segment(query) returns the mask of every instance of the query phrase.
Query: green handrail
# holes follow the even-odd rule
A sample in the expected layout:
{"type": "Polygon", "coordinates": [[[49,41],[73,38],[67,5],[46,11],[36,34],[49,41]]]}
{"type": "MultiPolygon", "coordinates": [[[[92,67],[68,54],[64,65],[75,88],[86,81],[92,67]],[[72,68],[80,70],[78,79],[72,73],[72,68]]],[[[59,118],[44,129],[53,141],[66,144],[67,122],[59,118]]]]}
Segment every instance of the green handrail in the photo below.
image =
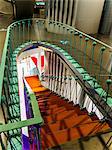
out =
{"type": "MultiPolygon", "coordinates": [[[[19,38],[18,43],[21,38],[20,31],[22,27],[21,25],[23,22],[23,29],[22,36],[24,37],[24,35],[27,31],[28,33],[28,40],[33,40],[33,38],[38,40],[34,34],[34,38],[33,36],[32,38],[30,34],[31,30],[30,26],[32,22],[36,22],[36,20],[40,22],[43,21],[45,22],[45,24],[51,23],[50,24],[51,27],[54,23],[54,25],[57,29],[57,25],[59,29],[60,27],[60,31],[64,26],[67,30],[68,28],[68,31],[70,35],[74,33],[70,33],[72,30],[75,34],[77,31],[78,36],[80,36],[80,35],[84,38],[89,39],[89,41],[94,42],[95,42],[101,46],[101,47],[105,47],[106,48],[106,53],[109,52],[107,53],[112,53],[112,47],[92,37],[72,27],[68,25],[58,22],[52,21],[48,21],[44,19],[23,19],[25,20],[21,20],[13,23],[8,27],[7,32],[6,38],[3,51],[2,59],[0,67],[1,78],[0,81],[0,102],[1,104],[2,88],[4,73],[5,64],[7,49],[8,49],[9,39],[12,33],[13,28],[18,28],[19,32],[19,38]],[[26,32],[25,29],[27,23],[28,25],[28,29],[26,32]],[[110,50],[107,51],[107,49],[108,49],[110,50]]],[[[74,41],[71,41],[70,47],[67,47],[70,45],[68,44],[69,45],[65,48],[69,48],[70,50],[70,52],[72,56],[73,54],[71,52],[72,51],[71,46],[72,48],[71,44],[74,44],[74,41]]],[[[55,34],[52,35],[56,38],[54,39],[58,38],[55,36],[58,35],[61,39],[60,32],[59,34],[59,35],[55,33],[55,34]]],[[[83,59],[85,60],[84,62],[85,64],[86,58],[87,60],[87,57],[83,59]]],[[[51,33],[48,30],[47,34],[51,33]]],[[[44,40],[46,38],[40,37],[44,40]]],[[[52,31],[53,34],[56,31],[52,31]]],[[[82,42],[81,42],[82,44],[83,40],[81,37],[82,42]]],[[[53,42],[52,39],[51,40],[50,38],[51,42],[53,42]]],[[[26,39],[22,39],[24,40],[26,39]]],[[[85,69],[87,69],[86,67],[85,69]]],[[[59,45],[59,42],[58,43],[59,45]]]]}
{"type": "MultiPolygon", "coordinates": [[[[12,54],[15,55],[17,51],[17,54],[28,45],[24,43],[26,43],[30,41],[38,41],[41,37],[41,41],[47,41],[51,43],[55,44],[67,51],[70,55],[78,61],[79,60],[81,55],[82,60],[81,64],[85,69],[84,73],[89,72],[91,76],[92,71],[93,72],[93,76],[95,72],[92,70],[92,66],[96,63],[96,65],[94,68],[98,66],[99,65],[98,75],[100,75],[102,70],[106,71],[103,67],[104,62],[103,58],[106,53],[112,54],[112,47],[78,30],[68,25],[58,22],[52,21],[48,21],[44,19],[25,19],[13,23],[8,27],[7,32],[6,38],[4,46],[2,58],[0,66],[0,71],[1,75],[0,82],[0,104],[1,104],[3,84],[4,82],[6,64],[7,60],[6,58],[12,57],[12,54]],[[96,55],[100,56],[99,62],[96,62],[95,57],[96,55]],[[87,66],[87,61],[90,56],[90,63],[88,68],[87,66]],[[101,53],[101,49],[105,49],[105,53],[101,53]],[[98,51],[96,52],[95,48],[97,47],[98,45],[98,51]],[[11,55],[7,55],[9,50],[11,55]],[[91,46],[90,48],[89,46],[89,41],[91,46]],[[40,36],[42,35],[42,32],[44,36],[40,36]],[[86,55],[87,51],[89,53],[86,55]]],[[[27,126],[28,125],[32,122],[33,123],[42,122],[42,118],[39,114],[38,107],[37,108],[36,100],[33,100],[32,103],[33,108],[33,112],[36,114],[35,117],[38,115],[40,116],[39,122],[35,119],[37,118],[33,118],[30,120],[23,121],[22,125],[20,125],[20,122],[14,124],[16,128],[22,127],[23,125],[27,126]]],[[[12,125],[4,125],[4,127],[0,126],[0,131],[9,131],[7,130],[14,128],[10,126],[12,125]]],[[[65,55],[69,55],[67,54],[65,53],[65,55]]],[[[80,66],[81,65],[77,66],[80,67],[80,66]]],[[[108,73],[108,72],[109,71],[105,72],[108,73]]],[[[34,96],[33,99],[35,99],[34,96]]],[[[106,83],[106,78],[105,81],[106,83]]],[[[32,95],[31,98],[32,100],[32,95]]]]}

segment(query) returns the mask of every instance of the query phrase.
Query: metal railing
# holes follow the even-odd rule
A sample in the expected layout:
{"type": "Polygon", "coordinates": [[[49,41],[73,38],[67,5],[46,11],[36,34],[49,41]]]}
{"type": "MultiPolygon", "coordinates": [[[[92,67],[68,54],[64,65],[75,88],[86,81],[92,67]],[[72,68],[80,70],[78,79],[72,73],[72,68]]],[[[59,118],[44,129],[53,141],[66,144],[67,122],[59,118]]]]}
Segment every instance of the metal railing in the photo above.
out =
{"type": "MultiPolygon", "coordinates": [[[[108,93],[108,88],[107,89],[106,91],[103,91],[102,96],[97,92],[100,87],[100,85],[98,84],[96,79],[89,76],[85,70],[79,65],[77,61],[76,61],[66,52],[62,49],[58,47],[48,43],[42,42],[40,42],[39,45],[40,46],[46,47],[45,56],[45,60],[47,60],[48,64],[46,64],[45,70],[41,77],[42,79],[42,84],[53,92],[56,93],[62,97],[71,101],[76,105],[78,104],[79,105],[81,109],[86,108],[89,114],[91,114],[95,113],[101,121],[102,120],[107,120],[111,121],[112,115],[111,110],[111,106],[109,103],[110,97],[111,96],[107,94],[105,98],[105,93],[108,93]],[[49,49],[51,50],[53,51],[49,51],[49,49]]],[[[107,81],[110,82],[110,81],[111,80],[107,81]]],[[[107,86],[108,87],[108,83],[107,86]]]]}
{"type": "MultiPolygon", "coordinates": [[[[38,105],[34,97],[34,101],[31,101],[33,113],[35,112],[34,118],[23,121],[16,119],[16,117],[20,118],[19,100],[18,89],[18,85],[16,63],[16,58],[20,51],[22,51],[34,43],[33,41],[41,41],[51,43],[54,45],[54,50],[56,44],[58,47],[56,53],[58,53],[60,47],[62,49],[66,52],[65,55],[67,57],[72,56],[72,60],[73,59],[78,62],[75,68],[79,68],[78,73],[74,74],[73,64],[70,61],[71,66],[67,64],[68,62],[63,56],[64,61],[66,60],[66,64],[73,74],[73,78],[75,75],[76,77],[73,81],[76,85],[77,81],[77,76],[81,86],[90,96],[93,91],[89,90],[90,86],[91,88],[96,90],[96,96],[92,99],[96,107],[96,101],[101,106],[97,109],[104,109],[103,105],[109,103],[109,108],[107,104],[105,107],[107,108],[103,115],[107,117],[107,118],[111,118],[111,94],[112,89],[111,85],[112,63],[112,47],[111,47],[96,39],[91,37],[84,33],[65,24],[58,22],[52,21],[48,21],[44,19],[27,19],[15,22],[8,27],[7,32],[6,39],[3,51],[2,59],[0,67],[0,72],[1,76],[0,81],[0,102],[2,109],[2,113],[3,111],[5,125],[0,125],[0,133],[4,132],[4,133],[9,141],[11,133],[9,133],[10,129],[12,131],[17,130],[25,126],[30,126],[30,125],[42,123],[42,117],[38,121],[36,118],[38,114],[38,109],[35,107],[38,105]],[[14,122],[9,122],[8,118],[14,119],[14,122]],[[85,87],[86,80],[88,80],[87,84],[88,90],[85,87]],[[87,79],[88,76],[92,78],[92,80],[87,79]],[[16,104],[18,108],[15,110],[16,104]],[[109,109],[108,114],[107,111],[108,107],[109,109]],[[99,86],[95,86],[94,83],[96,84],[99,86]],[[7,111],[4,109],[7,108],[7,111]],[[98,101],[99,98],[99,103],[98,101]]],[[[49,88],[54,91],[58,86],[58,90],[62,92],[63,87],[66,82],[63,82],[67,80],[67,84],[71,84],[71,72],[69,76],[69,80],[64,74],[64,79],[62,72],[58,73],[51,72],[51,78],[46,78],[49,79],[49,88]],[[51,79],[54,84],[55,88],[51,87],[51,79]],[[61,78],[58,77],[61,76],[61,78]],[[58,82],[59,79],[59,84],[58,82]]],[[[58,59],[58,64],[60,64],[60,67],[64,69],[62,61],[57,55],[58,59]]],[[[2,140],[1,141],[1,145],[4,146],[2,140]]],[[[62,97],[63,95],[61,92],[60,94],[62,97]]],[[[82,101],[81,105],[85,103],[82,101]]],[[[46,45],[44,42],[44,48],[46,45]]],[[[69,97],[70,101],[72,99],[69,97]]],[[[50,72],[48,76],[49,77],[50,72]]],[[[55,55],[57,54],[52,54],[55,55]]],[[[51,67],[53,70],[52,66],[51,67]]],[[[70,92],[69,95],[70,97],[70,92]]]]}
{"type": "MultiPolygon", "coordinates": [[[[27,20],[24,20],[16,22],[9,26],[7,33],[7,35],[4,49],[4,53],[2,59],[1,66],[1,70],[0,72],[2,73],[1,77],[2,77],[0,85],[2,85],[3,77],[4,73],[3,69],[5,65],[6,52],[8,49],[13,51],[13,50],[21,44],[28,41],[46,41],[59,46],[68,52],[74,59],[78,61],[81,66],[92,76],[96,78],[98,82],[104,89],[106,86],[106,80],[111,77],[111,73],[112,69],[111,64],[112,64],[111,60],[112,56],[112,47],[111,47],[104,43],[91,37],[86,34],[75,29],[74,28],[59,22],[49,21],[42,19],[32,19],[27,20]]],[[[111,89],[110,92],[111,94],[111,89]]]]}

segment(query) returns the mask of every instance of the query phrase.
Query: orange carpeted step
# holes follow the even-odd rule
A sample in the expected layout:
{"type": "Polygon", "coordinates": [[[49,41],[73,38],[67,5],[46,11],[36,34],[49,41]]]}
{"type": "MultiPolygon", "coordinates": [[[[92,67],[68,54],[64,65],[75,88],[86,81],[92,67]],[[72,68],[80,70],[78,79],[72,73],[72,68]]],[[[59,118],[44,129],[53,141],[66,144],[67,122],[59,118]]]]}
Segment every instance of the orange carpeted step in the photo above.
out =
{"type": "Polygon", "coordinates": [[[53,123],[46,123],[43,127],[44,131],[46,128],[46,132],[48,128],[48,131],[50,128],[50,131],[55,132],[53,131],[57,131],[67,128],[69,128],[81,125],[86,126],[86,124],[87,124],[91,123],[91,119],[85,116],[77,117],[79,116],[75,117],[77,116],[74,116],[70,117],[66,119],[60,120],[53,123]]]}
{"type": "Polygon", "coordinates": [[[64,119],[68,118],[73,115],[77,115],[73,112],[75,111],[73,110],[69,111],[64,111],[60,113],[52,114],[48,116],[45,116],[44,118],[46,122],[54,122],[64,119]]]}
{"type": "Polygon", "coordinates": [[[50,147],[57,146],[61,144],[66,143],[68,141],[70,141],[74,139],[74,140],[79,138],[82,137],[93,135],[98,132],[101,132],[101,125],[100,125],[96,122],[97,123],[89,124],[85,127],[86,126],[80,126],[69,128],[62,129],[58,131],[53,131],[52,129],[52,131],[49,129],[51,131],[51,132],[46,132],[47,129],[48,131],[48,128],[45,130],[40,131],[42,132],[42,138],[45,144],[46,141],[45,147],[47,147],[45,148],[50,147]],[[98,128],[97,129],[97,130],[94,129],[98,128]]]}
{"type": "Polygon", "coordinates": [[[102,124],[98,122],[91,122],[87,124],[86,125],[86,126],[81,125],[83,126],[80,125],[78,128],[79,132],[80,130],[81,132],[84,138],[85,135],[86,136],[94,135],[96,133],[101,132],[108,129],[108,125],[104,123],[105,124],[102,124]]]}
{"type": "Polygon", "coordinates": [[[66,111],[66,108],[64,107],[58,107],[54,109],[51,109],[47,110],[47,114],[49,115],[61,113],[61,112],[66,111]]]}
{"type": "Polygon", "coordinates": [[[71,139],[75,139],[77,138],[75,137],[80,138],[80,135],[77,129],[75,128],[71,128],[69,129],[65,129],[57,132],[53,132],[49,134],[46,134],[46,132],[42,130],[41,132],[42,134],[41,135],[43,136],[41,136],[45,144],[46,148],[56,146],[67,142],[68,141],[73,140],[71,139]]]}

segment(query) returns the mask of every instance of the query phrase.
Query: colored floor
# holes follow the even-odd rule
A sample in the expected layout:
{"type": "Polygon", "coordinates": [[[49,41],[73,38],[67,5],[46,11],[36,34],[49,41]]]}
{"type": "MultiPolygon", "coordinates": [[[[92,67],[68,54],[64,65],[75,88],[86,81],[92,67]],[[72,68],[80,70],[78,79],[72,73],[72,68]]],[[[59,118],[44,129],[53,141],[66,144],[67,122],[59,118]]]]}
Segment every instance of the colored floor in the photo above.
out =
{"type": "Polygon", "coordinates": [[[48,148],[58,146],[65,143],[70,141],[74,141],[87,136],[91,136],[96,134],[96,133],[105,131],[105,130],[109,129],[109,128],[108,124],[104,123],[100,123],[97,117],[95,116],[88,116],[87,111],[85,110],[80,110],[79,106],[73,106],[73,104],[72,103],[68,103],[68,101],[63,99],[56,95],[51,92],[47,89],[42,86],[37,76],[33,76],[35,77],[27,77],[26,79],[28,83],[32,89],[35,93],[38,101],[41,113],[45,123],[44,124],[41,131],[42,144],[43,150],[48,148]]]}

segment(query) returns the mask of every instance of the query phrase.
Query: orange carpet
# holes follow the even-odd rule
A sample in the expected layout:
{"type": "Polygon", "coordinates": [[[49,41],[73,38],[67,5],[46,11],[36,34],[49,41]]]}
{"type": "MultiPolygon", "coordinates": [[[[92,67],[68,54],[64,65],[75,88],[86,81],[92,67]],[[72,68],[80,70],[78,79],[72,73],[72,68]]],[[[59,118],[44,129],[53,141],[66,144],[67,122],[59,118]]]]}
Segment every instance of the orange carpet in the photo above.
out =
{"type": "Polygon", "coordinates": [[[86,110],[80,110],[79,106],[73,106],[73,104],[72,103],[68,103],[67,100],[65,100],[54,94],[47,89],[42,86],[37,76],[32,76],[34,77],[27,77],[26,80],[32,89],[35,93],[38,99],[38,102],[41,113],[45,123],[43,127],[42,128],[41,132],[42,146],[42,150],[46,150],[48,148],[60,145],[69,141],[78,139],[86,136],[90,136],[95,134],[99,132],[105,131],[105,130],[109,129],[109,127],[107,123],[100,123],[98,119],[95,115],[91,117],[89,116],[86,110]]]}
{"type": "Polygon", "coordinates": [[[25,78],[27,82],[30,86],[34,93],[35,92],[41,92],[47,90],[47,89],[42,86],[40,82],[38,77],[36,76],[32,76],[28,77],[25,77],[25,78]]]}

